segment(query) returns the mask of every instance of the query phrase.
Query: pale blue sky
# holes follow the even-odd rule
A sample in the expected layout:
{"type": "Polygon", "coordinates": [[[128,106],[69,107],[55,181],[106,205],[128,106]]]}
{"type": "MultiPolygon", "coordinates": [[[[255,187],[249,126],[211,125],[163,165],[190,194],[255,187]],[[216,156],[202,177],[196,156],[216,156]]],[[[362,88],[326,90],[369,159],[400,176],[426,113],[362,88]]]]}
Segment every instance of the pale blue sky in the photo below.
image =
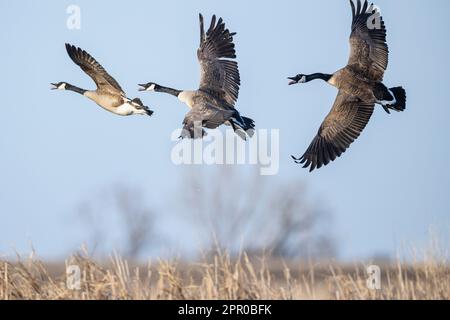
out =
{"type": "Polygon", "coordinates": [[[170,160],[170,134],[182,121],[186,108],[171,97],[160,95],[144,95],[137,93],[137,83],[152,81],[184,89],[197,88],[199,75],[196,53],[198,42],[198,13],[202,12],[208,21],[213,13],[222,16],[231,30],[239,33],[235,36],[242,81],[238,110],[255,119],[258,128],[280,128],[281,166],[279,175],[269,178],[275,184],[282,180],[295,179],[309,186],[312,200],[320,199],[331,211],[342,258],[351,259],[385,252],[393,255],[402,244],[420,246],[427,242],[429,227],[437,229],[448,245],[450,202],[448,196],[450,185],[448,126],[450,108],[447,95],[450,89],[448,19],[450,4],[447,0],[421,1],[417,0],[377,1],[386,22],[391,56],[385,81],[388,86],[402,85],[407,89],[408,103],[406,113],[387,115],[379,108],[361,137],[342,158],[331,165],[312,174],[293,163],[290,154],[302,155],[334,101],[336,90],[320,81],[302,86],[288,87],[286,77],[298,73],[333,72],[347,63],[351,13],[348,1],[242,1],[238,0],[220,1],[28,1],[0,1],[0,37],[2,45],[0,64],[2,96],[0,126],[0,255],[11,253],[11,247],[26,253],[31,242],[42,257],[54,257],[68,254],[85,240],[85,234],[72,213],[82,201],[115,183],[124,183],[139,187],[147,193],[149,202],[165,211],[186,169],[174,166],[170,160]],[[136,117],[122,118],[107,113],[78,95],[49,90],[49,82],[64,81],[86,88],[94,88],[93,82],[69,60],[64,48],[65,41],[80,46],[95,56],[121,84],[130,97],[139,96],[156,111],[153,118],[136,117]],[[66,7],[71,4],[80,5],[82,12],[82,29],[74,32],[66,28],[66,7]]]}

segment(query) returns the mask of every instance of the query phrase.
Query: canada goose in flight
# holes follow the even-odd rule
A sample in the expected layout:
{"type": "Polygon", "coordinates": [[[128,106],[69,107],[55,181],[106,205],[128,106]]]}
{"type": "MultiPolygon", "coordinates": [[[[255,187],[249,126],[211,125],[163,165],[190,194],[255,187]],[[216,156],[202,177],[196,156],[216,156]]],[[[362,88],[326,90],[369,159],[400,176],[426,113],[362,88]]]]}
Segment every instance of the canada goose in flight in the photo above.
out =
{"type": "Polygon", "coordinates": [[[203,17],[200,13],[200,46],[197,52],[198,59],[201,67],[201,77],[199,90],[193,91],[183,91],[162,86],[152,82],[140,85],[140,91],[152,91],[166,93],[176,97],[190,108],[183,122],[184,127],[181,138],[201,138],[206,134],[203,128],[214,129],[223,124],[231,125],[237,134],[245,140],[247,136],[251,137],[254,132],[254,120],[242,117],[234,107],[238,97],[240,82],[238,63],[234,60],[236,56],[235,47],[233,40],[234,33],[230,33],[221,17],[216,24],[216,15],[213,16],[209,30],[205,34],[203,17]]]}
{"type": "Polygon", "coordinates": [[[353,15],[352,28],[350,39],[350,56],[347,66],[333,74],[327,74],[317,73],[309,75],[300,74],[288,79],[293,80],[288,84],[305,83],[317,79],[325,81],[340,90],[331,111],[325,119],[316,136],[304,155],[300,158],[293,157],[297,163],[304,164],[304,168],[310,167],[310,171],[328,164],[343,154],[353,142],[357,139],[368,123],[373,113],[375,104],[380,104],[388,114],[390,110],[399,111],[404,111],[406,106],[406,93],[402,86],[388,89],[383,83],[383,77],[388,65],[388,46],[386,42],[386,30],[384,22],[379,12],[373,5],[369,6],[367,0],[362,4],[360,0],[356,0],[356,4],[350,0],[353,15]]]}
{"type": "Polygon", "coordinates": [[[65,82],[53,83],[53,90],[69,90],[80,94],[90,99],[106,110],[121,116],[138,115],[146,115],[150,116],[154,113],[146,106],[145,107],[139,98],[131,99],[127,98],[123,90],[114,78],[110,76],[104,68],[89,54],[85,51],[70,44],[66,44],[66,49],[69,56],[86,74],[90,76],[97,85],[97,89],[92,91],[79,88],[70,84],[65,82]]]}

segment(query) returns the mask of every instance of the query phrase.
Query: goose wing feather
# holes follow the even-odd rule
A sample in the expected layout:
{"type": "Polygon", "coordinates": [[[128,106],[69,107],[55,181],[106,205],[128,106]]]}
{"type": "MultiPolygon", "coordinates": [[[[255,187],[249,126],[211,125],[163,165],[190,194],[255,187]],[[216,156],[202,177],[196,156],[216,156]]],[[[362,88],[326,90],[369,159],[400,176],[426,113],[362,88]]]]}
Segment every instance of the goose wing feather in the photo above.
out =
{"type": "Polygon", "coordinates": [[[386,41],[386,27],[380,13],[376,7],[368,4],[367,0],[362,1],[360,0],[350,0],[352,11],[352,29],[350,37],[350,55],[348,65],[353,71],[373,81],[380,82],[383,80],[385,70],[387,70],[389,50],[386,41]]]}
{"type": "Polygon", "coordinates": [[[322,124],[316,136],[303,156],[298,159],[294,158],[298,164],[304,164],[304,168],[310,167],[310,171],[321,168],[340,157],[360,135],[367,125],[374,111],[374,104],[364,103],[357,98],[340,91],[332,109],[322,124]]]}
{"type": "Polygon", "coordinates": [[[70,44],[66,44],[66,49],[69,56],[75,64],[77,64],[85,73],[91,77],[96,84],[99,90],[106,90],[115,93],[119,93],[125,95],[124,91],[115,79],[107,73],[107,72],[100,63],[87,52],[70,44]]]}
{"type": "Polygon", "coordinates": [[[235,46],[233,42],[233,37],[235,34],[226,29],[225,24],[221,17],[218,21],[214,14],[209,28],[205,34],[203,17],[200,13],[200,46],[197,52],[198,58],[201,68],[200,90],[208,93],[222,100],[226,101],[229,105],[234,106],[238,98],[240,83],[240,76],[237,62],[232,59],[236,58],[235,46]]]}

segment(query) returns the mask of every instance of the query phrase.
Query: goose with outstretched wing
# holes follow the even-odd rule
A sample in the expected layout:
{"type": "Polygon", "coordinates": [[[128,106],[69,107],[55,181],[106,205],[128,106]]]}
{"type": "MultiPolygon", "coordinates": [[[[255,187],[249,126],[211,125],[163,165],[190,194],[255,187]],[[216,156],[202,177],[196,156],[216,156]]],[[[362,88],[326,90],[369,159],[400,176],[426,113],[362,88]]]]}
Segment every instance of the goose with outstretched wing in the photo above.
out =
{"type": "Polygon", "coordinates": [[[201,69],[200,85],[198,90],[191,91],[174,89],[151,82],[139,85],[141,91],[154,91],[173,95],[190,108],[183,122],[182,138],[202,138],[205,134],[204,128],[214,129],[224,124],[232,126],[237,135],[244,139],[253,135],[254,131],[254,120],[242,116],[234,107],[239,95],[240,78],[233,39],[235,33],[231,33],[225,26],[222,18],[218,19],[213,15],[209,29],[205,32],[203,17],[200,13],[200,45],[197,54],[201,69]]]}
{"type": "Polygon", "coordinates": [[[143,105],[142,101],[138,98],[132,99],[127,98],[125,93],[116,80],[87,52],[70,44],[66,44],[66,50],[72,61],[76,64],[89,76],[90,76],[97,86],[97,90],[86,90],[70,84],[66,82],[52,83],[54,90],[69,90],[80,94],[95,102],[98,105],[108,111],[121,116],[138,115],[146,115],[150,116],[154,113],[148,107],[143,105]]]}
{"type": "Polygon", "coordinates": [[[388,46],[386,42],[386,28],[380,13],[376,7],[368,4],[367,0],[350,0],[352,11],[352,28],[350,38],[350,56],[347,66],[332,74],[316,73],[307,75],[301,74],[290,78],[289,84],[305,83],[318,79],[325,81],[340,90],[331,111],[322,124],[317,135],[303,156],[299,158],[293,157],[295,161],[312,171],[328,164],[341,156],[358,137],[367,125],[374,110],[375,104],[381,105],[388,114],[392,111],[404,111],[406,107],[406,91],[401,87],[388,88],[383,83],[383,77],[388,65],[388,46]]]}

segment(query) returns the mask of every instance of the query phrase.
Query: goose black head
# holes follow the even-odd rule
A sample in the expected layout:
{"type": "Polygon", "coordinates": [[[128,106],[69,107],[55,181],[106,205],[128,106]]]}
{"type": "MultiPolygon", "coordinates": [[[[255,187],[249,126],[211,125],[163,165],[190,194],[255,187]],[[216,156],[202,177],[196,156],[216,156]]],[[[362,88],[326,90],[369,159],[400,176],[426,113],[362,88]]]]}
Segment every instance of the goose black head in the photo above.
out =
{"type": "Polygon", "coordinates": [[[65,82],[61,82],[57,83],[51,83],[51,85],[54,86],[50,89],[55,90],[66,90],[66,87],[69,85],[65,82]]]}
{"type": "Polygon", "coordinates": [[[294,77],[290,77],[287,79],[292,80],[289,83],[289,85],[293,85],[295,84],[308,82],[307,81],[306,75],[302,74],[299,74],[294,77]]]}
{"type": "Polygon", "coordinates": [[[151,82],[150,82],[146,84],[140,84],[138,85],[142,88],[139,88],[139,91],[156,91],[160,86],[155,83],[151,82]]]}

